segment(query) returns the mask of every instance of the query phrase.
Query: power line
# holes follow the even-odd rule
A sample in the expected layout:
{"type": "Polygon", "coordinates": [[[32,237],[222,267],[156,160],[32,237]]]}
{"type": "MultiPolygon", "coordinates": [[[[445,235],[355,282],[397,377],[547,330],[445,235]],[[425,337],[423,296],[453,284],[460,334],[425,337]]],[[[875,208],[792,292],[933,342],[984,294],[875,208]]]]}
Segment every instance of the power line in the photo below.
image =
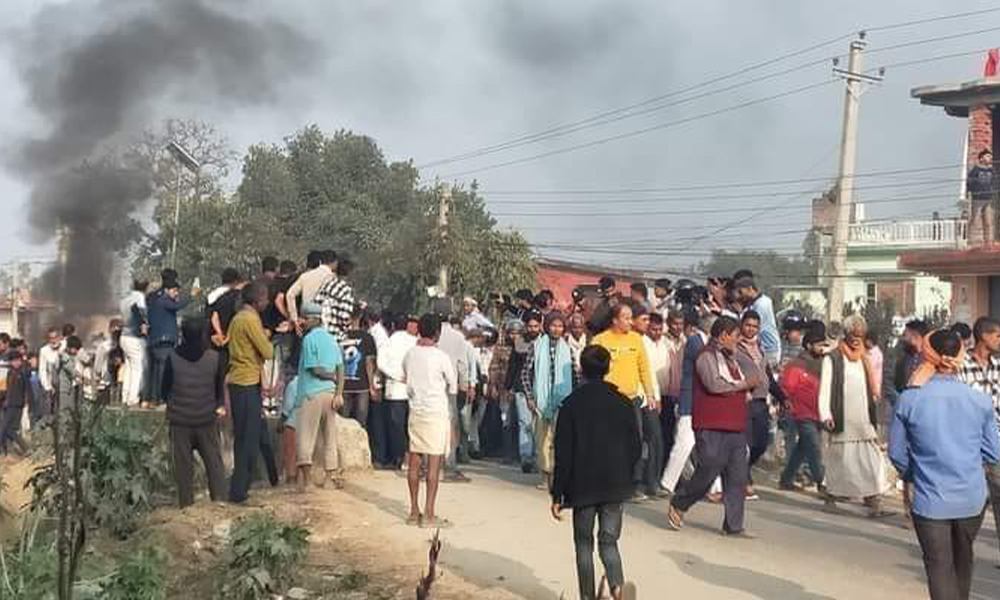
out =
{"type": "MultiPolygon", "coordinates": [[[[469,159],[563,135],[591,126],[596,126],[647,112],[633,114],[621,115],[660,102],[669,98],[684,94],[785,61],[837,43],[853,36],[853,31],[825,41],[741,68],[696,84],[653,97],[627,106],[602,112],[587,118],[552,127],[540,132],[523,135],[507,141],[479,148],[441,159],[434,160],[417,166],[421,169],[469,159]],[[605,121],[610,117],[619,117],[609,121],[605,121]]],[[[867,28],[867,31],[886,31],[943,21],[981,15],[1000,11],[1000,7],[949,14],[867,28]]],[[[708,93],[715,94],[725,90],[793,72],[826,61],[824,60],[793,68],[708,93]]],[[[972,32],[964,35],[974,35],[978,32],[972,32]]],[[[664,106],[650,110],[661,110],[664,106]]],[[[690,98],[681,102],[689,101],[694,98],[690,98]]]]}
{"type": "Polygon", "coordinates": [[[454,173],[441,176],[445,178],[454,178],[476,173],[488,171],[575,151],[668,128],[704,119],[805,92],[834,83],[836,79],[831,78],[826,80],[791,89],[775,94],[755,99],[730,106],[681,119],[667,122],[599,139],[500,163],[454,173]]]}
{"type": "Polygon", "coordinates": [[[690,102],[733,90],[823,64],[833,60],[836,56],[830,56],[793,67],[691,96],[637,111],[597,120],[590,120],[586,123],[535,136],[527,140],[484,149],[419,165],[418,169],[434,167],[488,155],[565,136],[577,132],[649,114],[685,104],[690,102]]]}
{"type": "Polygon", "coordinates": [[[947,20],[952,20],[972,16],[977,16],[990,13],[1000,12],[1000,7],[991,7],[993,8],[982,9],[959,13],[954,13],[940,16],[902,22],[867,28],[864,30],[868,32],[885,31],[947,20]]]}
{"type": "MultiPolygon", "coordinates": [[[[794,190],[763,192],[748,194],[734,194],[670,197],[634,198],[599,198],[559,200],[539,199],[526,200],[490,199],[491,194],[485,193],[481,195],[487,199],[489,205],[580,205],[612,203],[616,205],[625,203],[630,204],[653,203],[688,203],[694,201],[734,200],[738,199],[767,198],[778,196],[799,196],[805,194],[816,194],[815,188],[804,190],[794,190]]],[[[930,186],[946,183],[956,183],[963,180],[960,178],[938,179],[854,187],[853,190],[865,190],[930,186]]]]}
{"type": "Polygon", "coordinates": [[[921,39],[873,49],[865,51],[868,55],[921,45],[924,45],[953,39],[964,38],[993,32],[1000,31],[1000,26],[980,29],[942,36],[921,39]]]}
{"type": "MultiPolygon", "coordinates": [[[[738,207],[713,209],[705,208],[677,211],[626,211],[590,213],[554,212],[524,213],[491,213],[492,217],[523,217],[527,218],[542,217],[596,217],[655,216],[695,215],[708,214],[722,214],[744,212],[763,213],[768,211],[785,210],[800,210],[807,209],[811,210],[812,206],[794,206],[776,205],[771,207],[759,208],[742,208],[738,207]]],[[[959,200],[957,194],[911,195],[872,199],[863,201],[865,205],[874,204],[905,202],[933,199],[948,199],[959,200]]]]}
{"type": "MultiPolygon", "coordinates": [[[[834,176],[825,176],[821,177],[805,177],[801,178],[715,184],[703,184],[655,188],[587,189],[553,190],[512,190],[482,191],[482,195],[534,195],[551,194],[556,195],[571,194],[575,195],[596,194],[655,193],[720,189],[773,186],[815,182],[825,182],[837,178],[834,176]]],[[[885,177],[960,168],[962,163],[944,165],[855,173],[853,178],[862,178],[885,177]]],[[[826,160],[826,156],[821,160],[826,160]]]]}
{"type": "Polygon", "coordinates": [[[653,104],[669,98],[684,94],[735,77],[829,46],[851,37],[853,32],[757,63],[710,79],[703,82],[663,94],[623,107],[603,112],[584,119],[553,127],[538,133],[524,135],[504,142],[465,152],[454,156],[436,160],[418,166],[419,169],[461,160],[531,142],[538,138],[551,135],[567,129],[578,127],[653,104]]]}

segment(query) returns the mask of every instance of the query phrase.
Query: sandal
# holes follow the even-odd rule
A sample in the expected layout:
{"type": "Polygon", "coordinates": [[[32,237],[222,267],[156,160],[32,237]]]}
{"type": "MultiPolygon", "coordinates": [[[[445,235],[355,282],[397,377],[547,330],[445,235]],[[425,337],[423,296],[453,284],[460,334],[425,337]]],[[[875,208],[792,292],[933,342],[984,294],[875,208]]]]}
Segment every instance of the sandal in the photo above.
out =
{"type": "Polygon", "coordinates": [[[421,519],[420,526],[423,529],[448,529],[453,527],[453,523],[443,518],[435,516],[427,520],[421,519]]]}

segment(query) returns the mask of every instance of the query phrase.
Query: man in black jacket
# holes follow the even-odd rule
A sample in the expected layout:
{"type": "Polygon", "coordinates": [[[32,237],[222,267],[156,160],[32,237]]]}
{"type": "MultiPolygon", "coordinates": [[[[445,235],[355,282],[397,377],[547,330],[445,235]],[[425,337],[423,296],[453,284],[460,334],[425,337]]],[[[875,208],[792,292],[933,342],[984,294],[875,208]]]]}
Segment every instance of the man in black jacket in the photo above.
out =
{"type": "Polygon", "coordinates": [[[642,443],[631,401],[603,380],[609,369],[611,357],[607,350],[599,346],[589,346],[581,353],[581,371],[586,383],[574,391],[566,400],[558,416],[555,438],[555,465],[552,489],[552,516],[561,521],[561,511],[566,507],[573,508],[573,524],[580,598],[584,600],[594,600],[596,596],[593,556],[594,545],[593,534],[595,520],[599,521],[598,536],[598,550],[614,600],[635,600],[635,585],[625,582],[620,554],[617,543],[621,533],[624,503],[634,492],[632,477],[633,469],[640,457],[642,443]]]}

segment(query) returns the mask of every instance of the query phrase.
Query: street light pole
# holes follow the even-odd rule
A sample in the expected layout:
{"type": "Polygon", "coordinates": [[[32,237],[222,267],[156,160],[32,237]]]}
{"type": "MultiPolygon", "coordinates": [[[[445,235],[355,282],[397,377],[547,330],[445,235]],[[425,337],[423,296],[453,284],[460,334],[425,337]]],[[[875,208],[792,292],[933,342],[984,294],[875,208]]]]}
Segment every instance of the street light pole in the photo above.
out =
{"type": "Polygon", "coordinates": [[[173,228],[173,234],[170,267],[176,269],[177,247],[177,243],[179,224],[181,196],[182,174],[181,169],[177,167],[177,172],[175,196],[175,208],[173,228]]]}
{"type": "MultiPolygon", "coordinates": [[[[200,169],[200,162],[185,148],[176,141],[171,141],[167,144],[166,148],[178,163],[179,167],[182,166],[192,173],[198,176],[200,169]]],[[[179,225],[182,180],[182,170],[178,168],[177,173],[175,196],[175,203],[174,226],[170,260],[171,268],[176,268],[177,250],[177,242],[179,225]]]]}

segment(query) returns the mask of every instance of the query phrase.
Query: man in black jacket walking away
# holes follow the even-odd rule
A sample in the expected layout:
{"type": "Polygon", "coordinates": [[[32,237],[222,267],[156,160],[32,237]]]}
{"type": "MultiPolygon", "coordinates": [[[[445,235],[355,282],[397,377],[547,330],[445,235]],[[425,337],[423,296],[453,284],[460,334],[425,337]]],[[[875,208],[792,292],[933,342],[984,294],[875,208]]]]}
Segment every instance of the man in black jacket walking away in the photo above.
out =
{"type": "Polygon", "coordinates": [[[169,423],[175,475],[180,507],[186,507],[194,503],[193,472],[193,452],[198,452],[205,467],[211,501],[219,502],[225,500],[225,475],[219,439],[218,420],[226,415],[223,398],[225,368],[218,352],[209,348],[208,323],[202,318],[188,318],[182,324],[183,341],[168,357],[164,368],[163,390],[167,406],[166,416],[169,423]]]}
{"type": "Polygon", "coordinates": [[[641,438],[631,401],[603,380],[609,369],[611,357],[605,347],[589,346],[581,353],[581,371],[586,383],[574,391],[565,401],[556,424],[555,445],[555,465],[552,489],[552,516],[561,521],[561,511],[567,507],[573,508],[573,529],[581,600],[595,600],[597,596],[593,559],[594,541],[593,537],[594,523],[598,520],[598,550],[614,600],[634,600],[636,596],[634,583],[625,583],[621,558],[617,543],[622,530],[623,504],[633,493],[632,472],[641,455],[641,438]]]}

